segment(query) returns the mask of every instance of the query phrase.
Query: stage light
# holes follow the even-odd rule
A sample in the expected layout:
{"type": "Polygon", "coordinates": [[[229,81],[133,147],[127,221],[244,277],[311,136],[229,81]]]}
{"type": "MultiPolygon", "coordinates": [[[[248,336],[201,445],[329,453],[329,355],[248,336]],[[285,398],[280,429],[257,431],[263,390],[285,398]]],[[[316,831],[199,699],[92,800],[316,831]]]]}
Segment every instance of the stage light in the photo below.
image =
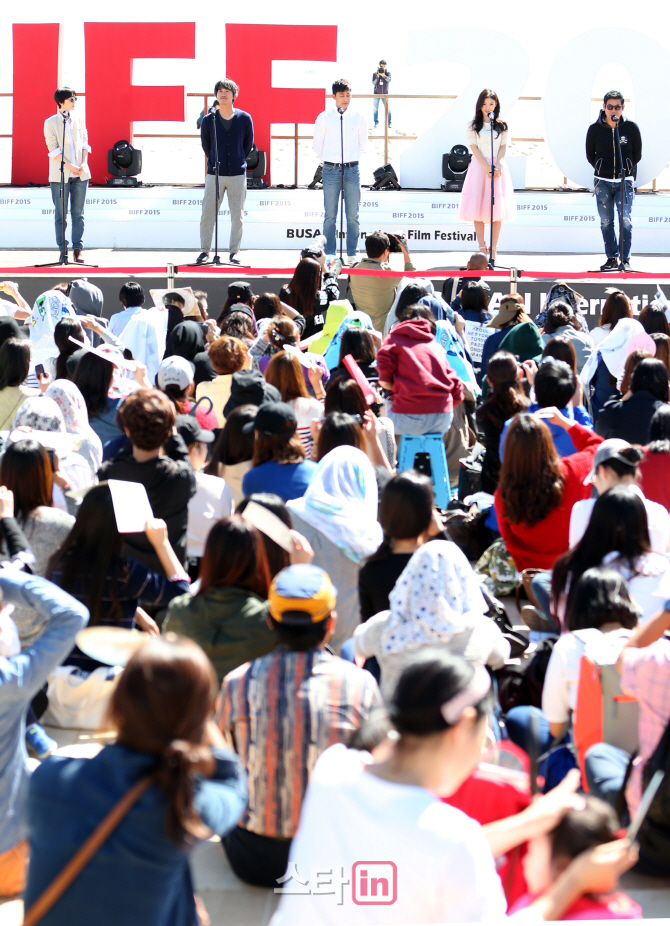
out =
{"type": "Polygon", "coordinates": [[[265,151],[259,151],[254,144],[246,160],[247,168],[247,189],[262,189],[268,186],[267,182],[262,179],[266,172],[267,168],[267,159],[265,151]]]}
{"type": "Polygon", "coordinates": [[[401,190],[401,187],[394,169],[389,162],[373,172],[375,181],[370,190],[375,190],[377,191],[387,189],[401,190]]]}
{"type": "Polygon", "coordinates": [[[451,151],[447,154],[443,154],[442,163],[442,172],[444,181],[441,186],[442,190],[457,192],[462,190],[463,184],[469,165],[472,156],[465,145],[457,144],[452,147],[451,151]]]}
{"type": "Polygon", "coordinates": [[[323,185],[323,169],[321,163],[317,168],[314,176],[310,184],[308,184],[308,189],[321,189],[323,185]]]}
{"type": "Polygon", "coordinates": [[[112,149],[108,150],[108,171],[111,176],[106,181],[108,185],[136,187],[142,183],[136,179],[142,169],[142,154],[140,150],[133,148],[127,140],[120,140],[115,143],[112,149]]]}

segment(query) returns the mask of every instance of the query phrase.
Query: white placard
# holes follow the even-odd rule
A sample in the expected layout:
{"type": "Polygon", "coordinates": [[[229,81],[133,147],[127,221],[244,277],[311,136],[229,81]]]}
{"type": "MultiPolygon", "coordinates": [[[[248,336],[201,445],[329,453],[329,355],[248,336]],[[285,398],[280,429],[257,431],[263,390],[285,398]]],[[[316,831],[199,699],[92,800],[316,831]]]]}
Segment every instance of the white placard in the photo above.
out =
{"type": "Polygon", "coordinates": [[[482,324],[474,321],[465,321],[465,331],[469,346],[472,359],[477,364],[481,363],[484,345],[486,341],[497,329],[488,327],[486,323],[482,324]]]}
{"type": "Polygon", "coordinates": [[[128,533],[144,533],[147,521],[154,517],[145,486],[141,483],[110,479],[108,483],[112,498],[118,531],[123,534],[128,533]]]}

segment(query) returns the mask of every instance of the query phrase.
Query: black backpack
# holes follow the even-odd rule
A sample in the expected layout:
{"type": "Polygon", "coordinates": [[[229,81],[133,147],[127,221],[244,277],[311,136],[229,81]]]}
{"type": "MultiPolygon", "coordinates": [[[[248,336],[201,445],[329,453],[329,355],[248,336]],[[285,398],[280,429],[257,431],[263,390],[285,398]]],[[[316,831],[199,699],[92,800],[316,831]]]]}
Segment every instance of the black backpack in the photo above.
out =
{"type": "Polygon", "coordinates": [[[502,710],[505,714],[514,707],[528,705],[542,708],[542,690],[550,656],[558,637],[550,637],[541,641],[528,661],[522,661],[520,665],[506,665],[495,672],[498,685],[498,696],[502,710]]]}
{"type": "Polygon", "coordinates": [[[670,724],[669,722],[655,750],[645,765],[643,772],[643,790],[646,788],[657,770],[664,770],[665,776],[639,832],[640,860],[637,867],[639,871],[659,876],[668,876],[670,872],[670,724]]]}

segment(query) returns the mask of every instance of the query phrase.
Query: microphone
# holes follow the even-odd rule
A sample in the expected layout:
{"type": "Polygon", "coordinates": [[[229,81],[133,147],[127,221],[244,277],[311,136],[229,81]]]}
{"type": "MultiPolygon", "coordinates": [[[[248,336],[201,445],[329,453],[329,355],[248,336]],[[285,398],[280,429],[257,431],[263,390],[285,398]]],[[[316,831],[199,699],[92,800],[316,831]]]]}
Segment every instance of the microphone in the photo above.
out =
{"type": "Polygon", "coordinates": [[[209,107],[208,113],[211,114],[215,113],[217,109],[217,106],[213,104],[210,108],[209,107]]]}
{"type": "Polygon", "coordinates": [[[614,123],[618,123],[620,117],[617,115],[612,113],[611,118],[614,123]]]}
{"type": "Polygon", "coordinates": [[[494,121],[495,119],[495,115],[494,111],[492,111],[488,113],[488,117],[490,121],[494,121]]]}
{"type": "Polygon", "coordinates": [[[341,107],[337,107],[337,112],[341,115],[343,115],[345,111],[345,109],[341,107]]]}

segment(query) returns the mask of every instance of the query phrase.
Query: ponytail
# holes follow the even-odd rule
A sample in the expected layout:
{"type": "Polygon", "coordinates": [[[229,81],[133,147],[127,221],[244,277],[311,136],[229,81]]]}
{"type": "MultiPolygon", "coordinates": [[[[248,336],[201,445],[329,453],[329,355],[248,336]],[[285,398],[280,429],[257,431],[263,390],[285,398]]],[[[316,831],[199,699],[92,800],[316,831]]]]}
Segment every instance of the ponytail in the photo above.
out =
{"type": "Polygon", "coordinates": [[[198,815],[194,807],[194,788],[196,776],[211,777],[215,768],[215,759],[209,746],[195,744],[184,740],[174,739],[162,753],[156,775],[157,784],[168,795],[169,801],[167,820],[167,832],[171,839],[178,844],[208,837],[210,832],[198,815]]]}

